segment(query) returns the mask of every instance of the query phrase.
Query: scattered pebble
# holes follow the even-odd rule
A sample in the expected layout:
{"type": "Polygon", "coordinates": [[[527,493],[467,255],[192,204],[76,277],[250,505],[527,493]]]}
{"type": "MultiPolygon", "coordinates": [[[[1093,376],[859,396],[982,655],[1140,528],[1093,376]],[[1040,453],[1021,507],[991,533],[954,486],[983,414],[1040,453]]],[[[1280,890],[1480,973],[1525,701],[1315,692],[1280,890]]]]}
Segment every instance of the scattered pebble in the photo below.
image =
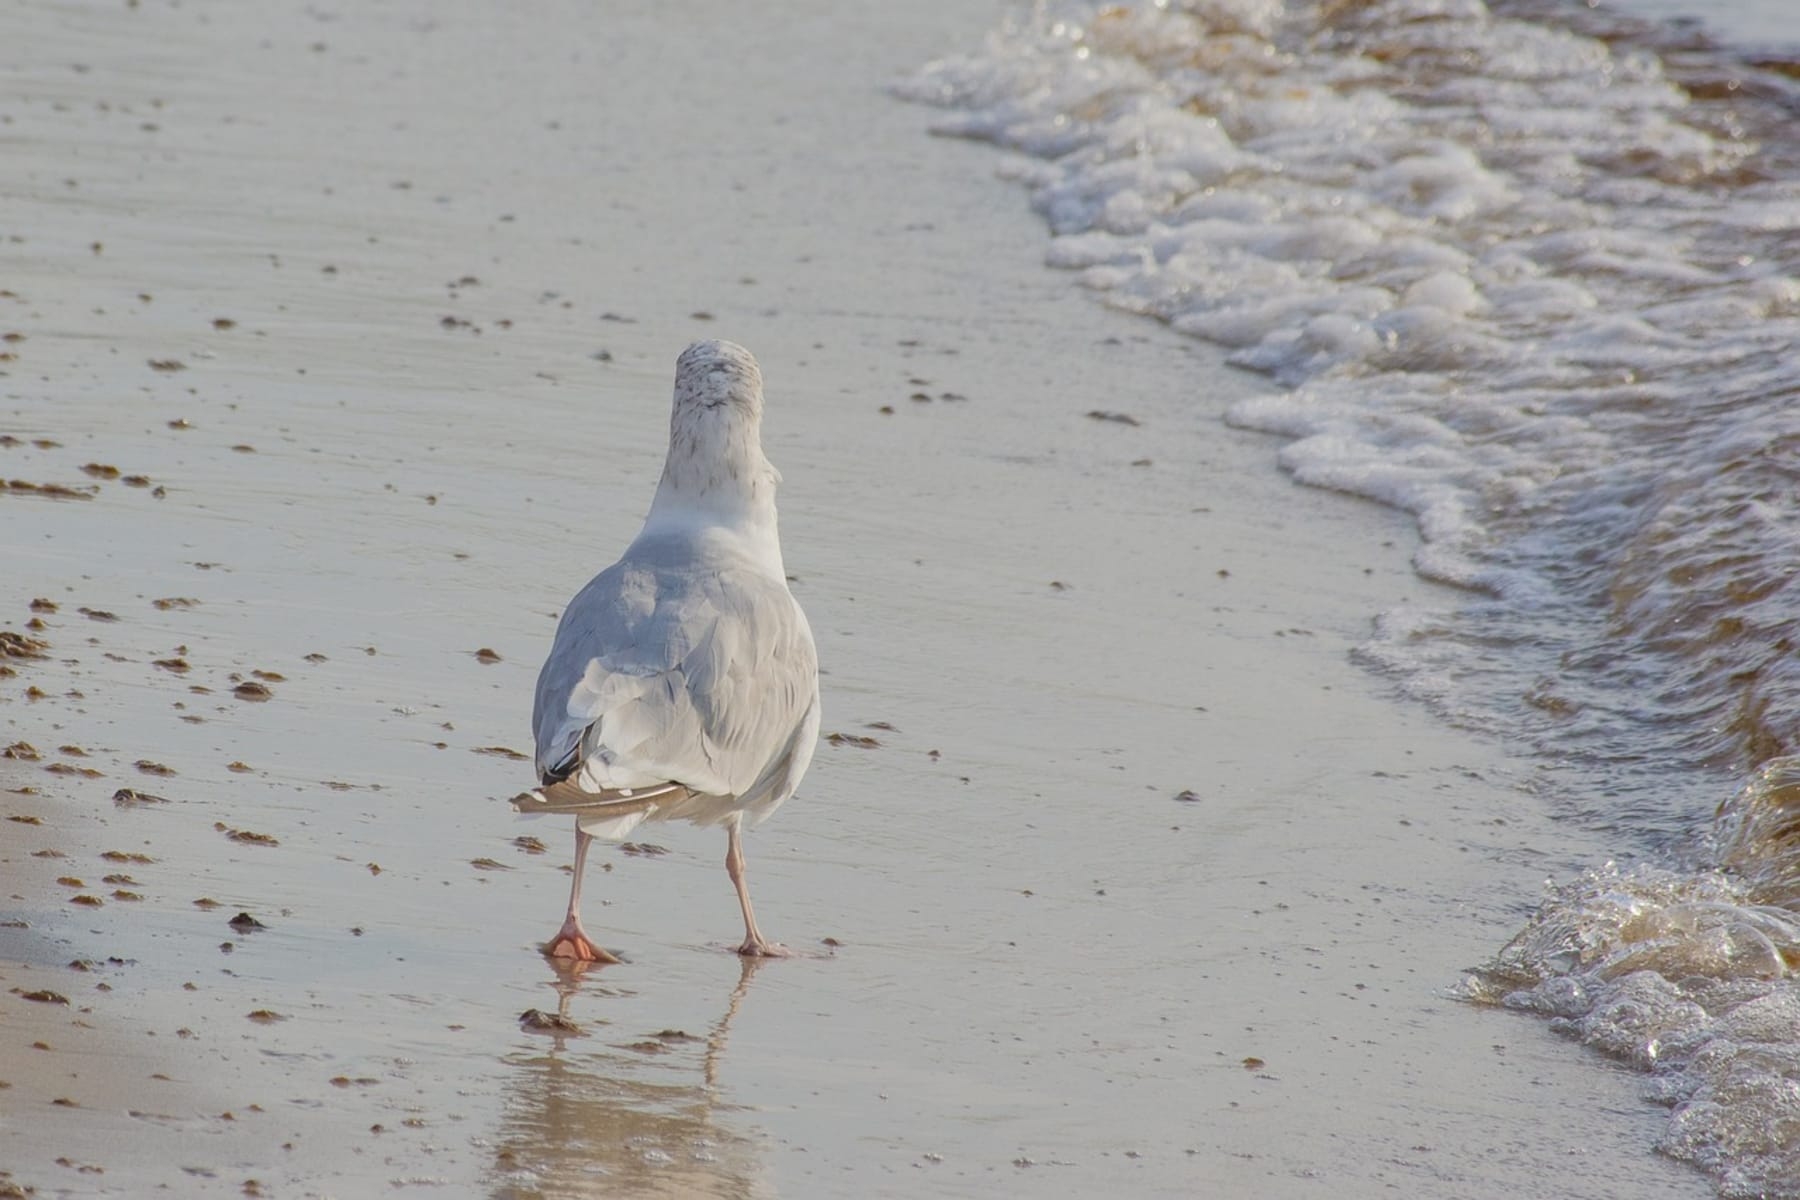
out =
{"type": "Polygon", "coordinates": [[[873,737],[837,732],[833,732],[827,736],[826,740],[832,745],[867,749],[880,747],[881,743],[873,737]]]}
{"type": "Polygon", "coordinates": [[[503,660],[497,652],[490,648],[483,647],[473,652],[475,658],[484,665],[497,663],[503,660]]]}
{"type": "Polygon", "coordinates": [[[49,648],[48,642],[8,630],[0,630],[0,658],[41,659],[49,648]]]}
{"type": "Polygon", "coordinates": [[[56,499],[70,499],[91,500],[98,492],[98,487],[77,488],[55,483],[34,483],[26,480],[14,479],[0,482],[0,489],[56,499]]]}
{"type": "Polygon", "coordinates": [[[1138,426],[1142,424],[1136,417],[1123,413],[1098,410],[1092,410],[1085,414],[1089,418],[1099,421],[1122,424],[1130,426],[1138,426]]]}
{"type": "Polygon", "coordinates": [[[242,700],[256,702],[263,702],[272,698],[274,694],[271,689],[259,682],[251,681],[246,681],[237,685],[232,689],[235,696],[242,700]]]}
{"type": "Polygon", "coordinates": [[[519,1019],[522,1028],[531,1031],[550,1032],[580,1036],[584,1033],[577,1024],[567,1017],[559,1014],[548,1013],[532,1008],[521,1013],[519,1019]]]}

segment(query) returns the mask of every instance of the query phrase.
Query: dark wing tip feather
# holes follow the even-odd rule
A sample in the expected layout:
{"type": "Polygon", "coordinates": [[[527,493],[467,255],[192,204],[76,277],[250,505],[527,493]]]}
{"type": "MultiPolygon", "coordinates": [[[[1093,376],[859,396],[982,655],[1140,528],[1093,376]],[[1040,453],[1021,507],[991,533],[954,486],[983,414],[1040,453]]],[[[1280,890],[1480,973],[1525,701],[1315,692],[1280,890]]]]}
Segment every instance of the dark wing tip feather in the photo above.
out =
{"type": "Polygon", "coordinates": [[[565,780],[574,773],[580,763],[580,741],[578,740],[561,761],[546,768],[540,774],[540,782],[546,786],[565,780]]]}

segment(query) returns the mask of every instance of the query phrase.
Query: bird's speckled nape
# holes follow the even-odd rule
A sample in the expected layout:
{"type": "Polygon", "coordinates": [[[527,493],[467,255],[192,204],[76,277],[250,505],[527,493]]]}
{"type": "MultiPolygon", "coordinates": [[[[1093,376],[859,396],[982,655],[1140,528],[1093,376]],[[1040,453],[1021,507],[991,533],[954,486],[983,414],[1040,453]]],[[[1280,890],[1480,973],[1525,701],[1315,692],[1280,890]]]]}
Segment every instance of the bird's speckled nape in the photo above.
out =
{"type": "Polygon", "coordinates": [[[744,348],[728,341],[708,341],[691,344],[678,359],[668,455],[651,514],[653,521],[674,519],[678,513],[704,512],[709,518],[737,525],[774,525],[774,492],[781,477],[763,453],[759,432],[763,405],[761,372],[753,356],[744,348]]]}

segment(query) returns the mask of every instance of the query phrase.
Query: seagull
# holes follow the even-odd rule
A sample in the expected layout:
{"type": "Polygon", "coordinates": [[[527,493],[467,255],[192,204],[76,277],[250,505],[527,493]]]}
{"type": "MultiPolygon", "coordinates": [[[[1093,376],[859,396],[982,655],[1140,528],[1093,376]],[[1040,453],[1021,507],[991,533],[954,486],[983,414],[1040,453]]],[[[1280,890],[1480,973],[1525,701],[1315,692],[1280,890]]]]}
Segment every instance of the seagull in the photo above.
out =
{"type": "Polygon", "coordinates": [[[814,754],[821,716],[815,643],[807,619],[788,587],[778,535],[775,494],[781,475],[763,454],[760,433],[763,399],[761,372],[749,350],[724,340],[690,345],[677,360],[669,444],[664,469],[642,530],[617,562],[593,578],[568,604],[538,679],[533,718],[539,787],[513,798],[514,810],[529,814],[573,814],[576,819],[574,874],[565,921],[543,951],[552,958],[605,963],[621,961],[588,938],[578,914],[585,857],[594,838],[622,840],[643,821],[684,821],[726,827],[726,867],[741,906],[746,935],[737,953],[760,958],[788,954],[758,930],[747,886],[740,830],[764,820],[796,790],[814,754]]]}

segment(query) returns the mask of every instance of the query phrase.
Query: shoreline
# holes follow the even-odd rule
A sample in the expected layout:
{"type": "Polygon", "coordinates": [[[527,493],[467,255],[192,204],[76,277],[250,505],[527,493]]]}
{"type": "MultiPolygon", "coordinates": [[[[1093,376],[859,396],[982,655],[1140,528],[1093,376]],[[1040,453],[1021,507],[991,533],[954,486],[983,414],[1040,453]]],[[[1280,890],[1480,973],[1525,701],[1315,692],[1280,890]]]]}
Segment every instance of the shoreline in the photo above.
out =
{"type": "Polygon", "coordinates": [[[5,476],[89,486],[88,461],[148,475],[166,496],[105,479],[91,502],[14,496],[0,627],[19,630],[42,595],[51,653],[0,684],[0,744],[30,741],[45,759],[0,762],[8,825],[9,908],[31,927],[0,929],[4,986],[67,994],[69,1007],[6,996],[4,1159],[39,1193],[320,1194],[416,1182],[499,1196],[574,1195],[605,1183],[644,1195],[969,1195],[1004,1187],[1053,1193],[1364,1195],[1395,1187],[1452,1195],[1708,1196],[1705,1179],[1650,1152],[1661,1119],[1638,1078],[1560,1040],[1537,1022],[1447,999],[1461,970],[1500,948],[1548,875],[1564,876],[1605,854],[1597,838],[1552,822],[1529,793],[1529,766],[1400,702],[1348,658],[1376,611],[1447,595],[1411,574],[1409,517],[1291,484],[1274,469],[1277,441],[1223,426],[1223,408],[1265,385],[1165,329],[1103,308],[1041,264],[1045,234],[988,149],[926,137],[933,115],[869,86],[978,37],[995,16],[940,3],[923,12],[798,10],[781,23],[713,5],[689,28],[651,10],[530,25],[440,8],[264,25],[225,6],[30,12],[34,62],[0,84],[19,158],[21,265],[0,325],[26,335],[0,384],[5,476]],[[743,341],[764,363],[788,565],[820,642],[828,730],[877,737],[874,749],[822,745],[804,790],[747,842],[760,919],[803,960],[743,967],[719,947],[735,932],[721,838],[659,827],[668,854],[595,853],[591,928],[631,961],[569,982],[531,951],[561,914],[567,830],[512,818],[503,802],[527,777],[529,689],[561,602],[636,529],[659,467],[674,354],[710,335],[743,341]],[[144,899],[74,907],[56,878],[107,874],[144,899]],[[518,1013],[562,1006],[585,1036],[522,1032],[518,1013]],[[266,703],[232,695],[256,670],[275,675],[266,703]],[[121,786],[168,797],[169,805],[115,806],[121,786]]]}

